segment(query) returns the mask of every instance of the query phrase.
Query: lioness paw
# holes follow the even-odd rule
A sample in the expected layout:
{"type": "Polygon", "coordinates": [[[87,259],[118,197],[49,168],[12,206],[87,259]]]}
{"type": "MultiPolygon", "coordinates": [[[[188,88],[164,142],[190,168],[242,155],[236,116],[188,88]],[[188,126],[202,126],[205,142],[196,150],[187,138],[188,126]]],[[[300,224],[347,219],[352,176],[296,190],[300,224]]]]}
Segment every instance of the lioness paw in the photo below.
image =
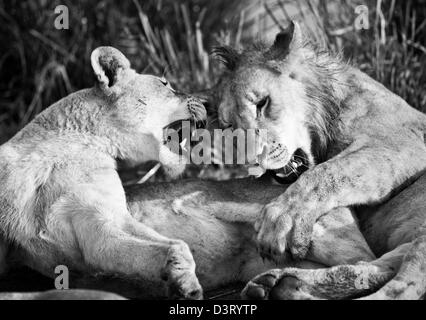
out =
{"type": "Polygon", "coordinates": [[[309,219],[304,219],[301,217],[296,217],[293,223],[294,223],[292,235],[289,245],[290,250],[294,259],[301,260],[305,258],[310,248],[313,231],[314,222],[309,219]]]}
{"type": "Polygon", "coordinates": [[[203,299],[203,291],[201,286],[195,273],[195,263],[188,247],[185,243],[180,243],[174,245],[170,248],[166,263],[162,272],[162,279],[167,282],[168,296],[171,299],[179,299],[198,300],[203,299]]]}
{"type": "Polygon", "coordinates": [[[252,279],[243,290],[241,295],[243,299],[254,300],[304,300],[321,299],[315,295],[315,287],[314,285],[317,273],[316,270],[309,270],[293,268],[286,268],[284,269],[276,269],[270,270],[252,279]]]}
{"type": "Polygon", "coordinates": [[[260,218],[255,225],[255,230],[257,233],[257,238],[258,248],[262,257],[266,257],[274,261],[279,262],[287,250],[292,253],[293,258],[300,260],[306,257],[309,250],[315,221],[309,214],[305,214],[299,213],[300,210],[289,209],[296,206],[290,205],[285,201],[274,201],[264,207],[260,218]]]}
{"type": "Polygon", "coordinates": [[[265,207],[262,213],[261,218],[256,224],[258,234],[257,235],[257,241],[259,250],[261,255],[275,261],[280,261],[285,252],[287,244],[287,238],[292,228],[293,223],[291,217],[285,214],[277,204],[273,203],[266,206],[265,207]]]}
{"type": "Polygon", "coordinates": [[[271,291],[282,276],[282,269],[275,269],[267,272],[256,277],[250,281],[248,283],[241,293],[241,298],[245,300],[268,300],[270,296],[271,291]]]}

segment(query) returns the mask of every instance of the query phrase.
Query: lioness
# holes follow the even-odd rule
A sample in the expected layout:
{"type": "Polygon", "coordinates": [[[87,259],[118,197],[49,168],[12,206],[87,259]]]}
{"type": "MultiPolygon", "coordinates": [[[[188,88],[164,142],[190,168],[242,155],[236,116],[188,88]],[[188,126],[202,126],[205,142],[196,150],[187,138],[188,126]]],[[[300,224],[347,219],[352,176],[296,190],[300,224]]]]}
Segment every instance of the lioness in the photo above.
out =
{"type": "MultiPolygon", "coordinates": [[[[242,52],[226,47],[216,48],[215,53],[223,60],[229,71],[220,84],[221,99],[218,110],[218,117],[222,127],[250,129],[266,129],[268,134],[257,152],[259,165],[283,180],[295,174],[298,179],[284,192],[266,206],[256,224],[257,240],[261,253],[277,261],[288,249],[296,259],[305,258],[311,243],[314,223],[321,217],[331,211],[353,209],[363,206],[373,206],[384,203],[405,186],[420,176],[426,167],[426,148],[424,138],[426,127],[426,116],[411,107],[403,100],[357,69],[347,65],[328,53],[317,50],[305,39],[297,23],[292,23],[288,29],[278,34],[272,47],[260,44],[242,52]]],[[[361,220],[376,252],[381,254],[395,249],[395,256],[405,255],[404,262],[397,276],[376,297],[420,297],[425,291],[425,276],[424,272],[426,251],[425,214],[416,211],[415,216],[388,216],[383,212],[370,217],[364,214],[361,220]],[[411,221],[416,227],[410,228],[403,220],[411,221]],[[393,231],[387,231],[377,226],[381,223],[393,231]],[[387,242],[382,235],[392,236],[387,242]],[[402,224],[404,228],[396,229],[398,224],[402,224]]],[[[328,273],[316,271],[315,276],[303,276],[296,270],[273,271],[254,280],[245,291],[247,295],[267,297],[270,289],[284,277],[283,283],[289,283],[300,289],[306,282],[322,294],[321,284],[330,290],[332,281],[341,282],[344,277],[349,278],[352,284],[345,284],[345,288],[354,286],[353,279],[346,274],[334,278],[328,273]]],[[[373,283],[376,269],[369,266],[362,266],[357,269],[369,269],[371,274],[363,276],[373,283]]]]}
{"type": "MultiPolygon", "coordinates": [[[[246,282],[252,277],[273,267],[272,263],[261,259],[252,240],[253,224],[263,205],[282,192],[282,187],[264,185],[257,181],[237,181],[224,183],[204,182],[185,182],[129,188],[126,195],[116,171],[116,158],[139,162],[158,159],[172,176],[182,172],[184,162],[164,144],[163,128],[179,120],[188,119],[203,120],[206,112],[198,99],[177,94],[164,79],[136,73],[122,53],[111,47],[101,47],[92,52],[91,61],[97,81],[95,87],[72,94],[48,108],[8,142],[0,147],[0,269],[5,266],[7,260],[20,262],[53,278],[55,266],[64,264],[73,272],[86,275],[113,275],[123,279],[136,279],[142,292],[135,293],[137,297],[180,297],[194,299],[202,297],[202,290],[195,274],[195,262],[186,242],[190,245],[198,264],[197,273],[205,289],[214,289],[238,280],[246,282]],[[162,282],[161,277],[166,280],[167,286],[162,282]],[[259,188],[268,192],[258,192],[259,188]]],[[[311,260],[326,265],[332,260],[334,264],[373,260],[374,256],[363,239],[351,214],[347,211],[338,215],[329,214],[318,225],[316,245],[311,252],[311,260]],[[336,257],[330,260],[327,254],[331,247],[335,248],[336,257]]],[[[115,298],[111,295],[88,291],[60,292],[26,294],[2,294],[0,298],[115,298]]],[[[282,266],[294,265],[283,257],[282,266]]],[[[81,287],[91,287],[80,280],[81,287]]],[[[108,288],[104,282],[100,288],[108,288]]]]}
{"type": "MultiPolygon", "coordinates": [[[[282,193],[286,187],[252,179],[220,182],[208,181],[181,181],[130,186],[126,188],[129,211],[135,219],[164,236],[185,241],[191,249],[197,266],[196,272],[203,289],[207,291],[238,282],[246,282],[253,277],[278,265],[259,256],[254,237],[254,224],[263,206],[282,193]]],[[[315,224],[312,245],[306,261],[293,262],[288,255],[283,256],[278,266],[288,268],[257,278],[255,284],[251,283],[243,293],[243,297],[256,298],[264,297],[294,299],[324,299],[355,298],[367,295],[367,298],[391,298],[396,296],[376,294],[368,297],[394,276],[402,263],[406,250],[411,247],[410,239],[415,237],[415,228],[425,222],[425,210],[426,174],[411,186],[387,203],[379,207],[369,216],[368,225],[362,227],[377,253],[407,241],[406,245],[376,260],[350,211],[335,210],[324,216],[315,224]],[[325,267],[339,264],[347,265],[324,269],[325,267]],[[278,279],[283,279],[278,286],[272,287],[278,279]],[[360,261],[372,263],[354,265],[360,261]]],[[[74,288],[95,288],[118,293],[127,297],[150,298],[163,298],[165,293],[160,280],[122,282],[108,277],[79,279],[80,275],[76,275],[69,279],[74,288]]],[[[53,292],[22,294],[0,294],[0,299],[88,299],[99,298],[106,299],[117,298],[111,294],[83,290],[59,291],[53,292]]],[[[424,263],[422,251],[418,250],[415,256],[408,257],[404,263],[406,269],[413,267],[410,277],[421,291],[402,290],[400,298],[418,298],[426,286],[420,287],[425,276],[418,269],[420,263],[424,263]]]]}
{"type": "Polygon", "coordinates": [[[116,169],[116,158],[136,162],[158,160],[171,175],[179,175],[185,166],[183,161],[164,144],[163,128],[173,122],[186,119],[198,121],[205,119],[205,108],[198,99],[176,93],[165,80],[154,76],[137,74],[130,66],[128,59],[119,51],[111,47],[100,47],[92,52],[91,62],[97,81],[95,87],[73,93],[45,110],[9,141],[0,147],[0,266],[5,261],[7,247],[12,246],[18,248],[23,262],[44,274],[52,277],[56,266],[63,264],[87,274],[108,273],[149,282],[162,277],[166,280],[170,296],[194,299],[202,297],[202,290],[195,273],[195,264],[188,246],[182,240],[173,240],[161,235],[134,219],[128,210],[124,190],[116,169]]]}

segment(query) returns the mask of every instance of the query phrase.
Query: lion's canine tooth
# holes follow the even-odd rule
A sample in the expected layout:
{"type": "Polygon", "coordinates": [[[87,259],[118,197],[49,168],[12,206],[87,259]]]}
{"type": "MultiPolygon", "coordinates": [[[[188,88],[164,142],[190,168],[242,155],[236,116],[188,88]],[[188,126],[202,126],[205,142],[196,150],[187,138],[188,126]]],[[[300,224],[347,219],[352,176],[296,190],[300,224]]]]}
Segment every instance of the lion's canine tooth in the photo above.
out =
{"type": "Polygon", "coordinates": [[[252,166],[254,167],[249,167],[248,170],[249,175],[253,176],[258,177],[262,176],[266,171],[260,166],[252,166]]]}
{"type": "Polygon", "coordinates": [[[186,150],[186,148],[187,138],[185,138],[180,144],[182,148],[182,149],[186,150]]]}

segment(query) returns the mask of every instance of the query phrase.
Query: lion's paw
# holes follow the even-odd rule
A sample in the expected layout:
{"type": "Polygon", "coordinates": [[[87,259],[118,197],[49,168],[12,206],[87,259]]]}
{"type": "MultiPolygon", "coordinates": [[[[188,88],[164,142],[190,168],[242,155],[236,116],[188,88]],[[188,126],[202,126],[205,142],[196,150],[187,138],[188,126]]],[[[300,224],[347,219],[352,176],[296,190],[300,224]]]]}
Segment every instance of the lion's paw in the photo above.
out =
{"type": "Polygon", "coordinates": [[[250,300],[304,300],[319,299],[312,295],[313,286],[309,283],[312,281],[307,281],[306,276],[310,279],[314,271],[312,270],[305,270],[290,268],[285,269],[274,269],[258,276],[249,282],[242,292],[242,298],[250,300]]]}
{"type": "Polygon", "coordinates": [[[271,291],[275,286],[276,284],[281,278],[283,270],[279,269],[273,269],[256,277],[249,282],[243,290],[241,294],[242,299],[249,300],[269,300],[271,291]]]}
{"type": "Polygon", "coordinates": [[[199,300],[203,299],[203,291],[201,286],[195,273],[195,263],[188,247],[185,243],[179,243],[173,245],[169,250],[167,260],[162,272],[162,279],[167,282],[168,296],[171,299],[180,299],[199,300]]]}

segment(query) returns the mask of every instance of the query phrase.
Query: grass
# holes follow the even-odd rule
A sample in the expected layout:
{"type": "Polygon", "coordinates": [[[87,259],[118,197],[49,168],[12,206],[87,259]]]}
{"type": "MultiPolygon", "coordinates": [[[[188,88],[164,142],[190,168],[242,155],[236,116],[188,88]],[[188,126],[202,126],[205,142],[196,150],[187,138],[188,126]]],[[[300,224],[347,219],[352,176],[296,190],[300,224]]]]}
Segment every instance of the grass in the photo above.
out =
{"type": "MultiPolygon", "coordinates": [[[[0,143],[5,142],[44,108],[75,90],[92,86],[94,80],[89,59],[91,51],[98,45],[114,45],[127,55],[137,70],[166,76],[177,88],[190,92],[199,91],[214,85],[222,70],[218,63],[209,59],[210,46],[219,42],[241,47],[245,44],[243,32],[255,23],[246,18],[244,12],[236,9],[239,1],[213,0],[135,0],[119,2],[112,0],[92,1],[50,0],[0,0],[1,47],[0,56],[0,143]],[[57,30],[53,27],[54,9],[60,3],[70,8],[70,30],[57,30]],[[224,19],[233,9],[236,14],[232,24],[224,19]]],[[[333,1],[326,1],[302,0],[294,2],[301,9],[297,19],[303,19],[308,12],[311,16],[317,40],[332,50],[341,51],[364,71],[401,96],[417,109],[426,111],[426,0],[336,0],[339,6],[333,6],[333,1]],[[357,31],[353,27],[355,6],[366,3],[370,9],[370,30],[357,31]]],[[[278,25],[284,25],[290,15],[285,4],[291,0],[265,0],[261,12],[278,25]]]]}

